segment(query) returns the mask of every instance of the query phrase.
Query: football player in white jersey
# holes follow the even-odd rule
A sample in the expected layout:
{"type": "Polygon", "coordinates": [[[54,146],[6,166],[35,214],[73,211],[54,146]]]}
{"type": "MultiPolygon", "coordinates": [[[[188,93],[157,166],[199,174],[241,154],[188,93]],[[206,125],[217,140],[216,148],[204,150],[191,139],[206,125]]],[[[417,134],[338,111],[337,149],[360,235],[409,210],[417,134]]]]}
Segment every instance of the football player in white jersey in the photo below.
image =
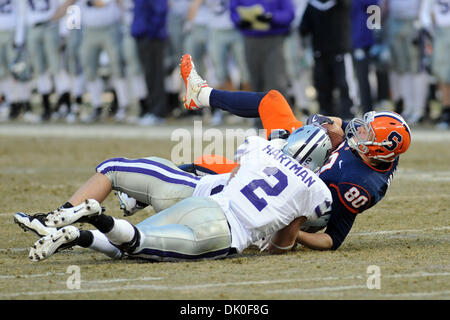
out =
{"type": "Polygon", "coordinates": [[[37,92],[42,95],[43,112],[40,119],[44,121],[49,120],[52,112],[50,101],[50,95],[54,87],[55,91],[59,98],[58,106],[64,104],[70,104],[70,80],[66,71],[63,67],[62,58],[60,53],[59,30],[59,22],[52,19],[61,2],[60,0],[32,0],[26,1],[22,0],[18,2],[22,6],[20,10],[21,14],[24,14],[27,27],[27,37],[26,44],[36,80],[37,92]]]}
{"type": "Polygon", "coordinates": [[[450,62],[449,58],[450,44],[450,0],[424,0],[421,12],[421,21],[424,28],[434,35],[433,40],[433,59],[432,72],[437,77],[440,87],[442,106],[441,116],[439,120],[438,127],[442,129],[446,129],[450,128],[450,62]]]}
{"type": "MultiPolygon", "coordinates": [[[[76,245],[85,247],[89,244],[102,242],[102,251],[113,257],[120,257],[122,252],[130,256],[159,261],[170,261],[225,257],[230,254],[242,251],[253,243],[264,238],[268,239],[270,253],[282,253],[292,248],[299,228],[305,221],[318,219],[328,211],[331,205],[331,193],[315,173],[326,160],[331,152],[331,142],[324,128],[310,125],[302,127],[292,134],[287,140],[277,139],[269,141],[258,137],[249,137],[237,150],[236,159],[241,164],[230,174],[203,177],[194,189],[193,195],[164,210],[134,226],[125,220],[113,218],[102,213],[102,208],[97,200],[90,199],[72,208],[63,208],[46,215],[45,224],[50,227],[63,228],[37,241],[30,251],[30,258],[34,261],[43,260],[59,250],[76,245]],[[99,230],[95,232],[81,230],[69,225],[82,220],[94,225],[99,230]],[[222,184],[222,191],[218,190],[217,180],[222,184]],[[111,243],[108,248],[106,238],[111,243]]],[[[129,173],[144,172],[138,162],[128,161],[128,167],[122,167],[123,171],[129,173]]],[[[177,174],[173,169],[164,177],[160,177],[161,171],[148,173],[163,180],[174,180],[177,174]]],[[[106,174],[110,171],[120,171],[116,166],[106,163],[98,167],[106,174]]]]}
{"type": "MultiPolygon", "coordinates": [[[[236,29],[230,16],[229,4],[229,0],[194,0],[191,9],[191,16],[198,13],[196,11],[202,3],[209,12],[207,16],[209,29],[207,50],[213,66],[214,70],[215,79],[217,83],[216,87],[221,90],[232,90],[241,89],[246,91],[250,90],[248,70],[245,59],[244,40],[240,31],[236,29]],[[231,55],[238,71],[238,80],[237,87],[233,84],[228,60],[231,55]]],[[[220,125],[223,121],[223,110],[212,110],[214,114],[212,118],[211,125],[220,125]]],[[[198,14],[204,14],[200,11],[198,14]]]]}
{"type": "Polygon", "coordinates": [[[421,0],[391,0],[386,2],[389,14],[388,21],[388,36],[392,59],[392,83],[398,83],[398,86],[396,94],[403,100],[403,111],[398,110],[410,125],[415,124],[424,116],[425,107],[429,84],[428,76],[425,71],[421,68],[419,47],[414,43],[417,38],[418,33],[417,22],[419,18],[421,4],[421,0]]]}
{"type": "Polygon", "coordinates": [[[0,96],[4,96],[5,100],[0,111],[0,121],[7,120],[11,117],[13,118],[17,116],[21,110],[21,102],[26,101],[29,107],[28,100],[30,96],[28,86],[20,82],[14,81],[11,75],[10,67],[20,52],[23,48],[24,36],[24,21],[23,16],[19,15],[18,11],[18,2],[10,0],[1,0],[0,3],[0,96]],[[15,94],[21,91],[21,95],[15,94]]]}
{"type": "Polygon", "coordinates": [[[112,85],[117,95],[119,108],[116,114],[116,121],[123,121],[127,112],[129,105],[129,99],[124,71],[121,62],[121,43],[120,26],[121,12],[119,0],[66,0],[56,15],[63,15],[68,7],[75,4],[79,6],[81,12],[82,40],[80,51],[82,67],[87,83],[86,87],[91,97],[92,112],[81,120],[85,122],[96,122],[100,120],[102,112],[102,102],[103,85],[102,81],[98,74],[100,55],[102,51],[106,52],[111,66],[112,78],[112,85]]]}
{"type": "MultiPolygon", "coordinates": [[[[126,76],[133,96],[139,103],[140,110],[139,117],[141,121],[148,109],[147,104],[147,97],[148,93],[145,78],[142,72],[142,67],[139,59],[136,41],[136,39],[131,36],[131,30],[130,30],[134,15],[133,11],[134,5],[133,0],[121,0],[122,18],[122,48],[124,60],[126,76]]],[[[125,114],[118,114],[117,117],[121,119],[125,117],[125,114]]]]}

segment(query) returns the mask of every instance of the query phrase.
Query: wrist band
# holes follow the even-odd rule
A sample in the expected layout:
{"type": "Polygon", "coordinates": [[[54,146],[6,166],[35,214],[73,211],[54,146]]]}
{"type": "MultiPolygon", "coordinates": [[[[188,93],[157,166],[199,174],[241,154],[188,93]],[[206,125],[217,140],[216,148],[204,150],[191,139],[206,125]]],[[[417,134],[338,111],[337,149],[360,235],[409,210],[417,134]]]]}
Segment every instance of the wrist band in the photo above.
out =
{"type": "Polygon", "coordinates": [[[280,250],[289,250],[294,246],[295,242],[292,245],[284,247],[279,246],[275,244],[272,240],[271,238],[270,240],[270,244],[276,248],[280,250]]]}

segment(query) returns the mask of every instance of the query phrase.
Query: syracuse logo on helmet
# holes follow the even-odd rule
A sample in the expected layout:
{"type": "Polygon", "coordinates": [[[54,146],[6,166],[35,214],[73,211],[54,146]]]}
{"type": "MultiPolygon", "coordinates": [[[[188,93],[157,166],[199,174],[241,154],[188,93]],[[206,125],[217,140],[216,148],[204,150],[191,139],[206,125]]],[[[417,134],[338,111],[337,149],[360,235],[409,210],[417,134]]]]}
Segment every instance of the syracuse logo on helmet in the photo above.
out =
{"type": "Polygon", "coordinates": [[[411,141],[411,132],[408,125],[401,115],[390,111],[377,112],[373,111],[364,114],[363,119],[355,118],[351,120],[346,129],[345,133],[349,146],[354,149],[370,158],[386,162],[393,162],[397,156],[407,151],[411,141]]]}

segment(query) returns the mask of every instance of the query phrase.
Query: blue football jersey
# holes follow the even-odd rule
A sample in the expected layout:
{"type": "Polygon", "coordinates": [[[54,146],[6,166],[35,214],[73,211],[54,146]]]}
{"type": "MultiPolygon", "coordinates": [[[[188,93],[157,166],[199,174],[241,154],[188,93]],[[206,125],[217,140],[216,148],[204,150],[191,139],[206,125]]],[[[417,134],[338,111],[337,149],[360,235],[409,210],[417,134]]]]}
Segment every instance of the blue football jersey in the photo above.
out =
{"type": "Polygon", "coordinates": [[[357,214],[362,212],[373,206],[384,197],[398,164],[398,157],[393,163],[386,163],[384,168],[375,168],[362,161],[361,157],[349,147],[348,143],[345,141],[333,152],[328,161],[319,172],[319,176],[329,188],[332,194],[333,201],[330,219],[327,225],[326,233],[330,235],[333,240],[333,245],[332,249],[337,249],[341,244],[349,232],[357,214]]]}

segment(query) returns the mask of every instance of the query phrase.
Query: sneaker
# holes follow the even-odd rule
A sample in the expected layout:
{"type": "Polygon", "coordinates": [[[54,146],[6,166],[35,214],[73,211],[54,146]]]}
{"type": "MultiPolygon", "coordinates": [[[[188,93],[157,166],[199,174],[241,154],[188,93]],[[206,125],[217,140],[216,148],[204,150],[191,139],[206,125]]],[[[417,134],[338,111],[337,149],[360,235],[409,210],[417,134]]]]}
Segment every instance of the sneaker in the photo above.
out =
{"type": "Polygon", "coordinates": [[[114,117],[115,122],[125,122],[125,121],[127,118],[127,109],[125,108],[119,108],[116,113],[114,117]]]}
{"type": "Polygon", "coordinates": [[[218,126],[223,124],[224,122],[224,116],[222,111],[220,110],[216,110],[213,115],[211,119],[211,126],[218,126]]]}
{"type": "Polygon", "coordinates": [[[38,213],[33,215],[29,215],[25,213],[21,212],[14,213],[14,222],[20,226],[24,231],[31,231],[41,237],[49,235],[57,231],[57,228],[45,226],[45,220],[48,214],[44,213],[38,213]]]}
{"type": "Polygon", "coordinates": [[[450,109],[447,108],[443,110],[440,118],[439,119],[437,126],[438,129],[446,130],[450,128],[450,109]]]}
{"type": "Polygon", "coordinates": [[[124,216],[130,216],[134,214],[138,211],[143,209],[148,205],[139,202],[135,199],[131,197],[129,197],[126,193],[120,192],[114,192],[117,197],[120,203],[120,209],[124,212],[124,216]]]}
{"type": "Polygon", "coordinates": [[[82,117],[81,121],[84,123],[92,123],[99,122],[101,119],[102,112],[102,108],[100,107],[93,109],[91,113],[87,115],[82,117]]]}
{"type": "Polygon", "coordinates": [[[29,254],[29,258],[33,261],[41,261],[48,258],[52,255],[62,250],[70,248],[76,245],[76,241],[80,235],[79,231],[76,227],[72,226],[68,226],[63,228],[52,234],[46,236],[37,241],[31,248],[29,254]]]}
{"type": "Polygon", "coordinates": [[[78,119],[78,114],[74,112],[70,112],[69,115],[68,113],[65,119],[66,123],[71,124],[75,123],[78,119]]]}
{"type": "Polygon", "coordinates": [[[198,74],[195,68],[192,58],[189,54],[185,54],[182,58],[180,66],[180,73],[184,82],[186,90],[184,100],[184,105],[186,109],[190,110],[194,110],[198,109],[202,107],[198,99],[198,96],[202,88],[208,87],[208,84],[198,74]]]}
{"type": "Polygon", "coordinates": [[[41,117],[29,111],[27,111],[23,116],[23,121],[29,123],[40,123],[41,121],[41,117]]]}
{"type": "Polygon", "coordinates": [[[0,122],[8,121],[9,119],[10,106],[5,103],[7,102],[5,102],[0,105],[0,122]]]}
{"type": "Polygon", "coordinates": [[[138,125],[142,126],[146,126],[157,125],[165,124],[165,119],[158,117],[152,114],[147,114],[139,119],[138,121],[138,125]]]}
{"type": "Polygon", "coordinates": [[[47,215],[44,221],[46,226],[60,228],[72,224],[76,222],[86,222],[86,218],[98,215],[100,215],[104,210],[99,203],[99,202],[93,199],[89,199],[79,205],[71,208],[60,208],[48,214],[47,215]]]}

